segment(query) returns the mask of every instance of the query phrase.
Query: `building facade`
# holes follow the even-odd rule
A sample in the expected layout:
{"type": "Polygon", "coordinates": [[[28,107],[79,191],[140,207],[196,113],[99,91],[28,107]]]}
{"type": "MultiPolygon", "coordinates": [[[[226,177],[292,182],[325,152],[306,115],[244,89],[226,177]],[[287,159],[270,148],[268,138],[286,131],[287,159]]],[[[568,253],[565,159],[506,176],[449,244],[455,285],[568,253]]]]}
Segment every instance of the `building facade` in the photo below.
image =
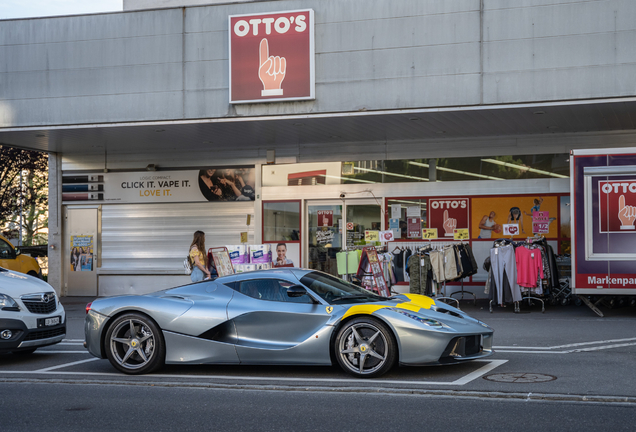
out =
{"type": "MultiPolygon", "coordinates": [[[[207,231],[207,246],[238,244],[243,231],[251,244],[285,242],[301,265],[333,272],[334,252],[363,241],[364,232],[393,230],[396,237],[388,249],[425,245],[422,229],[437,229],[438,242],[451,242],[453,229],[465,229],[480,266],[503,224],[518,223],[518,239],[542,233],[557,253],[569,253],[569,152],[574,149],[634,147],[636,116],[636,4],[627,0],[531,0],[515,3],[499,0],[414,1],[350,0],[232,2],[185,6],[169,2],[153,2],[129,1],[121,13],[0,21],[0,48],[3,60],[0,75],[0,140],[1,144],[50,152],[49,282],[64,295],[105,295],[146,292],[188,281],[181,266],[195,229],[207,231]],[[240,187],[222,192],[223,200],[206,195],[202,185],[208,178],[240,187]],[[535,228],[534,211],[546,212],[547,227],[535,228]],[[289,36],[294,34],[303,48],[290,48],[289,36]]],[[[483,292],[483,271],[465,281],[467,289],[483,292]]]]}

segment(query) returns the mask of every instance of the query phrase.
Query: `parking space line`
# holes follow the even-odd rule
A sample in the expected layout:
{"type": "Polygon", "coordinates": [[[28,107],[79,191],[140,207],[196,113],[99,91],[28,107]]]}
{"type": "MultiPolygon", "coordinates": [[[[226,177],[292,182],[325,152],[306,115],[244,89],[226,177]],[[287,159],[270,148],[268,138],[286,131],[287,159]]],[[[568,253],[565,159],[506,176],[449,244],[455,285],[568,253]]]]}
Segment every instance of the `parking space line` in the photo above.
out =
{"type": "MultiPolygon", "coordinates": [[[[220,380],[239,381],[273,381],[308,383],[364,383],[385,384],[462,386],[480,377],[499,366],[507,362],[509,360],[474,360],[473,362],[487,363],[488,364],[467,375],[454,381],[447,382],[431,381],[387,380],[380,379],[374,380],[362,380],[354,378],[349,379],[345,378],[311,378],[299,377],[295,378],[285,377],[234,376],[210,375],[189,375],[167,374],[156,374],[146,375],[148,379],[156,378],[162,378],[220,380]]],[[[3,374],[22,374],[29,375],[33,374],[50,375],[63,375],[67,376],[71,375],[84,376],[107,376],[130,377],[127,375],[118,373],[98,372],[74,372],[56,371],[54,370],[101,359],[95,358],[90,359],[74,362],[33,371],[0,371],[0,376],[3,374]]]]}
{"type": "Polygon", "coordinates": [[[37,370],[32,372],[33,373],[41,373],[50,371],[75,365],[93,361],[98,360],[100,359],[95,357],[94,357],[89,359],[73,362],[47,368],[37,370]]]}
{"type": "Polygon", "coordinates": [[[612,343],[621,342],[629,342],[636,341],[636,338],[627,338],[623,339],[617,339],[597,341],[585,342],[554,346],[546,347],[534,347],[512,346],[494,346],[493,349],[505,349],[528,350],[553,350],[566,348],[570,348],[589,345],[595,345],[612,343]]]}

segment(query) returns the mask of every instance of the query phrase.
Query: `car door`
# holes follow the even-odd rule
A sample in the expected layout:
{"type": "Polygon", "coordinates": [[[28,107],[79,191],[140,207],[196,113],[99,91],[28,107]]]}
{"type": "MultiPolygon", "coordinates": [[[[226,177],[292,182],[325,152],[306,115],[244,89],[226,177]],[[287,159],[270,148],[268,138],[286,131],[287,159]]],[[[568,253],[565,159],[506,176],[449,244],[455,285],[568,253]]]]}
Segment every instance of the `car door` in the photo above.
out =
{"type": "Polygon", "coordinates": [[[228,305],[228,318],[234,322],[238,338],[236,349],[241,363],[248,364],[331,364],[329,352],[329,341],[332,327],[327,325],[331,318],[332,308],[327,305],[317,303],[308,296],[292,298],[287,295],[287,288],[294,285],[293,281],[277,277],[264,277],[260,275],[256,278],[237,281],[234,287],[237,292],[228,305]]]}
{"type": "Polygon", "coordinates": [[[16,261],[16,253],[14,249],[8,242],[1,238],[0,239],[0,266],[10,270],[21,272],[22,270],[19,262],[16,261]]]}

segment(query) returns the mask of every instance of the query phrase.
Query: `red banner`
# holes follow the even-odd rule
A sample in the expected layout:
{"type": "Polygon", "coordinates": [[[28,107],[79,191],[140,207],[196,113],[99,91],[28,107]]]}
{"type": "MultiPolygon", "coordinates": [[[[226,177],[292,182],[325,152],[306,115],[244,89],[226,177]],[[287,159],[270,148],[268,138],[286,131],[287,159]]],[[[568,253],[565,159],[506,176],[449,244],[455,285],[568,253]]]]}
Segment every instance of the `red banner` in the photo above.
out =
{"type": "Polygon", "coordinates": [[[428,228],[437,228],[440,238],[447,237],[453,237],[455,229],[469,229],[469,198],[455,198],[435,199],[429,199],[428,204],[428,228]]]}
{"type": "Polygon", "coordinates": [[[288,100],[314,99],[314,25],[313,9],[290,11],[262,14],[229,16],[230,68],[230,103],[264,102],[288,100]]]}

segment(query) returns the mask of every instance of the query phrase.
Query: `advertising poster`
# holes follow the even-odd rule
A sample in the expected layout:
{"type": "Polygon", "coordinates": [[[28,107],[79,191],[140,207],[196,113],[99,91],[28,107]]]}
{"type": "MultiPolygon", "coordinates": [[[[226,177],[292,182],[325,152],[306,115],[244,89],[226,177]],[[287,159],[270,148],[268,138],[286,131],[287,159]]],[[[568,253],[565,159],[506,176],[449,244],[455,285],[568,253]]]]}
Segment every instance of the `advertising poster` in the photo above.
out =
{"type": "Polygon", "coordinates": [[[332,227],[333,225],[333,210],[319,210],[317,211],[318,221],[318,226],[323,227],[332,227]]]}
{"type": "Polygon", "coordinates": [[[573,271],[577,293],[596,294],[622,293],[629,294],[636,292],[636,272],[634,264],[636,260],[636,239],[634,225],[636,218],[636,154],[587,155],[579,156],[575,154],[571,167],[574,180],[573,200],[575,249],[573,271]]]}
{"type": "Polygon", "coordinates": [[[509,236],[503,234],[503,225],[510,224],[519,224],[519,229],[513,238],[525,238],[533,236],[533,213],[540,213],[540,222],[542,226],[541,234],[548,238],[558,238],[558,224],[556,220],[559,205],[557,196],[542,197],[536,196],[521,195],[517,196],[503,196],[479,198],[474,198],[470,201],[472,206],[471,239],[495,239],[509,236]],[[545,225],[547,216],[547,226],[545,225]]]}
{"type": "Polygon", "coordinates": [[[273,253],[272,256],[273,261],[272,264],[273,267],[300,267],[300,243],[280,242],[282,243],[272,244],[273,253]]]}
{"type": "Polygon", "coordinates": [[[312,9],[287,11],[259,14],[229,16],[229,49],[230,103],[247,103],[314,99],[314,15],[312,9]]]}
{"type": "Polygon", "coordinates": [[[434,199],[429,199],[428,208],[428,228],[437,228],[440,238],[454,238],[454,229],[469,229],[469,198],[464,198],[452,197],[454,198],[434,199]]]}
{"type": "Polygon", "coordinates": [[[70,259],[71,271],[93,271],[93,235],[76,235],[71,237],[71,250],[70,259]]]}
{"type": "Polygon", "coordinates": [[[417,239],[421,238],[421,221],[420,217],[408,217],[407,220],[407,226],[408,238],[417,239]]]}
{"type": "Polygon", "coordinates": [[[97,175],[77,176],[63,176],[63,202],[82,201],[97,201],[123,203],[159,203],[182,202],[202,202],[255,201],[255,168],[219,168],[210,167],[197,170],[173,171],[111,172],[97,175]],[[90,187],[98,187],[99,192],[65,192],[78,185],[90,187]],[[90,183],[92,180],[99,183],[90,183]]]}

